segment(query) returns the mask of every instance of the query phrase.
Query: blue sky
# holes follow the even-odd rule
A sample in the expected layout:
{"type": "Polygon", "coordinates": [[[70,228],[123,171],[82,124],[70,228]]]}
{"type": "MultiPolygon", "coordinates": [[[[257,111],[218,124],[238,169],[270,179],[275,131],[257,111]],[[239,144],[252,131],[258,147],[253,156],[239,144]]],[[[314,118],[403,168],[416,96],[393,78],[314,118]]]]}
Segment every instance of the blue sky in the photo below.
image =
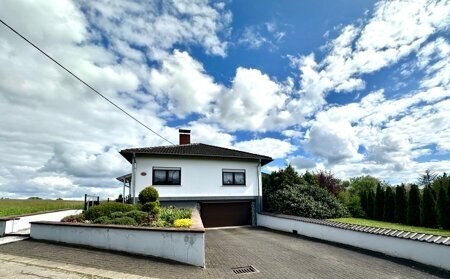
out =
{"type": "MultiPolygon", "coordinates": [[[[272,156],[275,160],[264,169],[267,173],[291,163],[298,171],[330,169],[341,179],[369,174],[392,183],[412,182],[426,169],[441,172],[450,171],[450,102],[450,5],[445,1],[209,1],[118,2],[96,1],[4,1],[0,17],[110,98],[165,137],[177,143],[177,128],[191,128],[193,142],[203,142],[272,156]]],[[[115,196],[121,190],[114,178],[129,171],[129,165],[117,152],[124,148],[167,144],[124,116],[63,72],[4,28],[0,32],[0,60],[2,64],[0,87],[0,108],[6,116],[1,123],[0,150],[4,155],[0,160],[0,196],[23,197],[34,195],[53,197],[77,197],[87,193],[115,196]]]]}

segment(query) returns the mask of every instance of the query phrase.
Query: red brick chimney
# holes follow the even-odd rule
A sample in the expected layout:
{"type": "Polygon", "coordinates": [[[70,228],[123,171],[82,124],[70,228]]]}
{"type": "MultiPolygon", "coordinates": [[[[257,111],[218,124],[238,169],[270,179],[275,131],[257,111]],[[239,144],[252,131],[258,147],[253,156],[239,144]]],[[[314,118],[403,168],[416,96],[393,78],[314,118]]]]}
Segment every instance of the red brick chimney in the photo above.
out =
{"type": "Polygon", "coordinates": [[[179,130],[179,144],[181,145],[190,144],[190,130],[180,129],[179,130]]]}

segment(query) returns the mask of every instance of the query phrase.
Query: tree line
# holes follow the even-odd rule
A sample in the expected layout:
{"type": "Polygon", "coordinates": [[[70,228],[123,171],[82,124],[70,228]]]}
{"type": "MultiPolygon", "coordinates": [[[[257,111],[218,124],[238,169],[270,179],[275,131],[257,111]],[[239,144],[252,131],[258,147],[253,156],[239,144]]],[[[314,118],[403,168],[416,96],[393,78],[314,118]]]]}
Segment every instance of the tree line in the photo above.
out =
{"type": "Polygon", "coordinates": [[[437,175],[428,170],[419,177],[416,184],[412,184],[393,186],[374,177],[368,175],[351,178],[347,180],[341,180],[335,177],[331,171],[321,170],[300,174],[289,164],[287,167],[263,176],[263,205],[265,211],[317,218],[333,218],[348,216],[419,226],[450,229],[450,178],[447,174],[437,175]],[[340,203],[344,208],[339,207],[334,201],[340,203]]]}

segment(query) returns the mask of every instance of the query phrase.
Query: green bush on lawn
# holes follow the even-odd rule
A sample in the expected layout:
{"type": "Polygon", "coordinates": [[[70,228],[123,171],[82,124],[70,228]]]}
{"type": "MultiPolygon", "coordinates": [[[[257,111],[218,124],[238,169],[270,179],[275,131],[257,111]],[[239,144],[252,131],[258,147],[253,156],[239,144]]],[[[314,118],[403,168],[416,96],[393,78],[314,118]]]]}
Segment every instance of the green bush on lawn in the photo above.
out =
{"type": "Polygon", "coordinates": [[[191,209],[183,208],[177,208],[173,206],[168,206],[170,207],[165,207],[161,208],[161,210],[159,214],[159,219],[164,221],[171,225],[173,225],[174,221],[178,219],[190,219],[192,214],[192,210],[191,209]]]}

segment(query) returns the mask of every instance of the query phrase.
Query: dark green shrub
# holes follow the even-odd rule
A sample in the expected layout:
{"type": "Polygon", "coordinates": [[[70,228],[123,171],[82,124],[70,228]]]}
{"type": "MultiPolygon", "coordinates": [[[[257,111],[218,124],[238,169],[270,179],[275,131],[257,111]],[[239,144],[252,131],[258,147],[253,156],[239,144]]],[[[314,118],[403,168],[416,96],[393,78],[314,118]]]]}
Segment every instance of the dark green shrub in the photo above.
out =
{"type": "Polygon", "coordinates": [[[154,202],[158,200],[159,196],[158,192],[157,191],[154,187],[149,186],[145,188],[139,193],[139,202],[144,205],[145,204],[149,202],[154,202]]]}
{"type": "Polygon", "coordinates": [[[368,206],[368,196],[367,191],[363,191],[359,193],[360,199],[361,207],[365,214],[365,216],[367,216],[368,206]]]}
{"type": "Polygon", "coordinates": [[[169,207],[162,207],[159,214],[159,220],[165,221],[167,223],[171,225],[172,225],[175,220],[180,219],[190,219],[192,214],[192,210],[191,209],[183,208],[178,208],[171,206],[169,207]]]}
{"type": "Polygon", "coordinates": [[[423,195],[421,215],[422,224],[424,227],[428,227],[432,228],[436,227],[437,223],[436,217],[437,217],[436,207],[436,203],[434,194],[434,190],[429,186],[425,186],[424,190],[423,191],[423,195]]]}
{"type": "Polygon", "coordinates": [[[346,217],[349,216],[347,209],[337,201],[338,200],[326,190],[315,186],[297,185],[293,187],[283,187],[283,189],[273,193],[268,197],[269,203],[268,208],[269,212],[286,214],[291,215],[322,219],[346,217]]]}
{"type": "Polygon", "coordinates": [[[413,184],[410,189],[409,192],[408,202],[407,213],[407,224],[409,225],[416,226],[420,226],[420,209],[421,201],[420,192],[418,186],[413,184]]]}
{"type": "Polygon", "coordinates": [[[147,217],[149,217],[148,213],[141,211],[137,210],[133,210],[133,211],[128,212],[124,214],[125,217],[129,217],[134,219],[138,224],[141,224],[147,222],[149,218],[147,217]]]}
{"type": "Polygon", "coordinates": [[[159,201],[155,201],[153,202],[148,202],[142,205],[142,211],[147,212],[153,215],[157,215],[159,212],[159,205],[160,207],[159,201]]]}
{"type": "Polygon", "coordinates": [[[98,218],[96,218],[93,222],[93,223],[98,224],[110,224],[112,220],[107,216],[102,216],[98,218]]]}
{"type": "Polygon", "coordinates": [[[83,214],[79,214],[75,215],[70,215],[65,217],[60,221],[62,222],[79,223],[83,223],[85,222],[85,218],[83,214]]]}
{"type": "Polygon", "coordinates": [[[107,203],[102,203],[99,205],[93,206],[91,207],[83,213],[86,219],[89,220],[94,220],[102,216],[111,216],[112,213],[117,212],[128,212],[135,209],[133,205],[114,202],[109,202],[107,203]]]}
{"type": "Polygon", "coordinates": [[[396,188],[395,195],[395,222],[405,224],[407,223],[407,199],[405,186],[402,184],[401,186],[397,186],[396,188]]]}
{"type": "Polygon", "coordinates": [[[122,225],[128,225],[133,226],[137,225],[137,223],[133,218],[129,217],[122,217],[118,218],[112,219],[111,224],[122,225]]]}
{"type": "Polygon", "coordinates": [[[374,218],[377,220],[384,220],[384,195],[385,195],[383,187],[379,184],[378,185],[376,190],[375,199],[375,207],[374,218]]]}
{"type": "Polygon", "coordinates": [[[388,221],[389,222],[394,222],[395,212],[395,194],[392,189],[393,188],[389,186],[386,188],[384,202],[384,220],[388,221]]]}
{"type": "Polygon", "coordinates": [[[111,213],[110,217],[113,219],[123,217],[124,215],[124,213],[120,211],[116,212],[111,213]]]}

